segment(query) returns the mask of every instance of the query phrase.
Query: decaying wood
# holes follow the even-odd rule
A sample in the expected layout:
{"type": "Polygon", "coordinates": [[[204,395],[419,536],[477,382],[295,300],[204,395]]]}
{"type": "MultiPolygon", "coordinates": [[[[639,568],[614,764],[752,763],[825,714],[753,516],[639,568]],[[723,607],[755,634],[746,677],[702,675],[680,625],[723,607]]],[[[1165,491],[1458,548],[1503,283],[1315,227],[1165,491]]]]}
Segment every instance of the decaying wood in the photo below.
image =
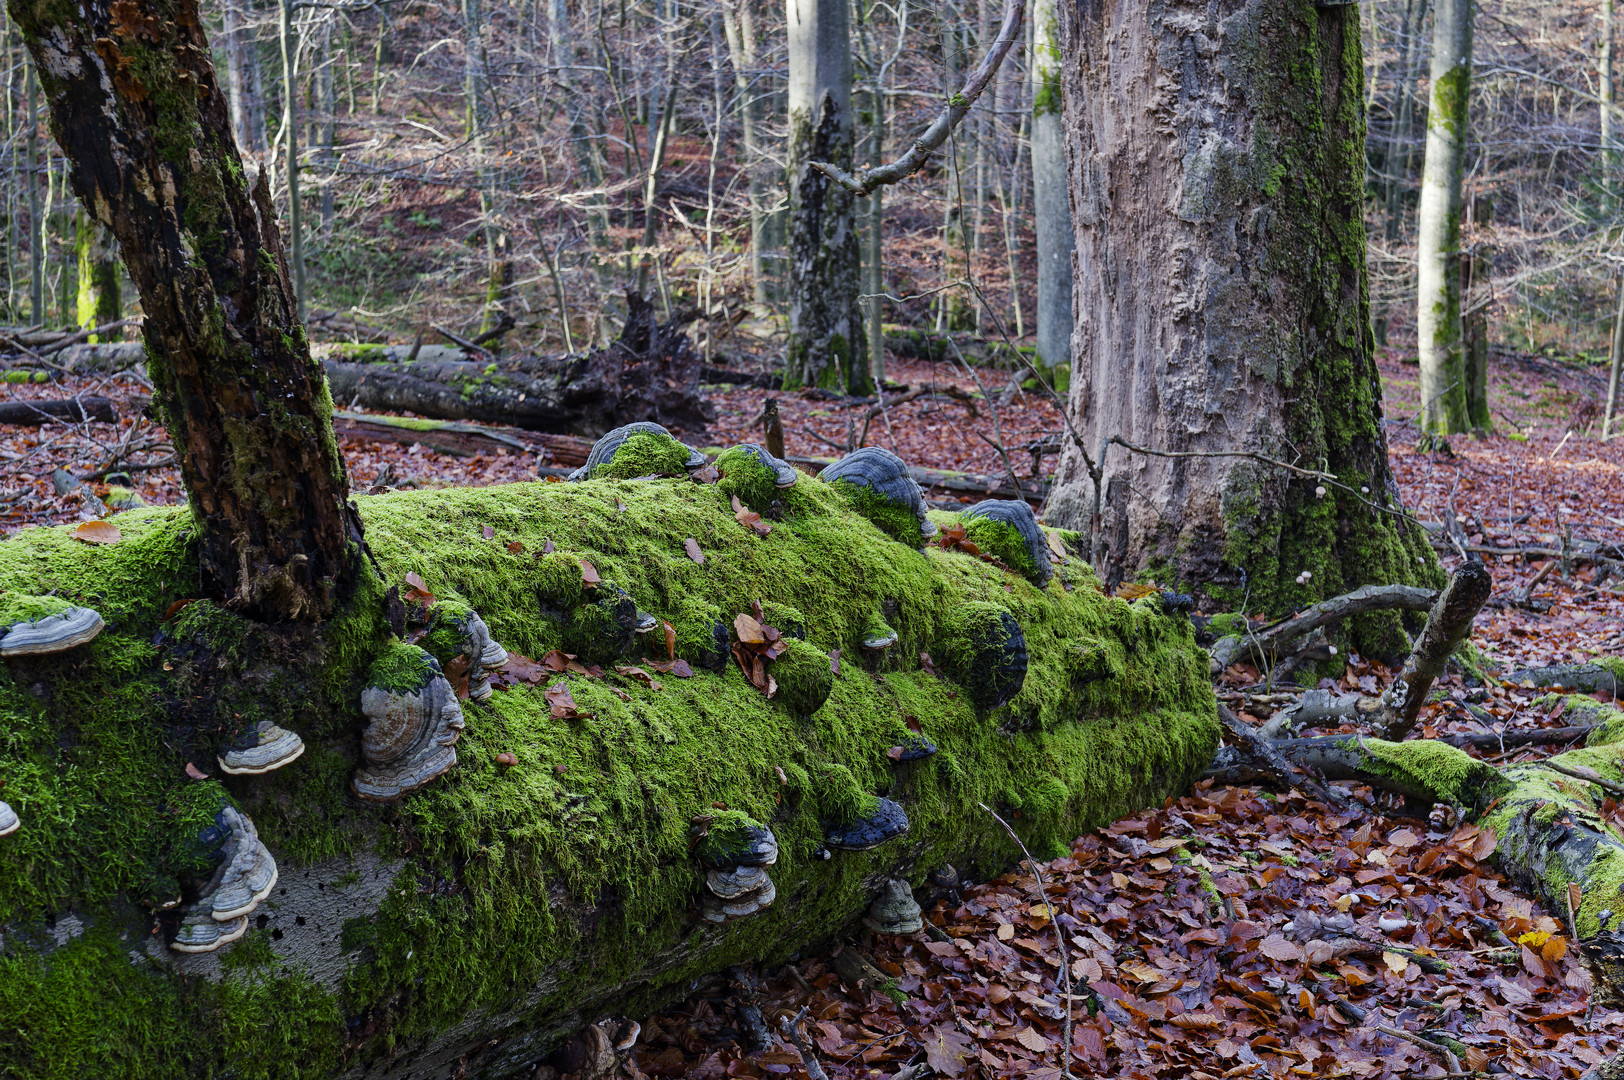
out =
{"type": "Polygon", "coordinates": [[[117,412],[111,399],[102,396],[86,395],[70,399],[4,402],[0,404],[0,424],[27,426],[38,426],[55,422],[117,422],[117,412]]]}
{"type": "Polygon", "coordinates": [[[406,445],[419,444],[436,451],[454,456],[471,456],[482,453],[491,454],[499,451],[543,454],[548,462],[578,465],[584,463],[592,441],[570,436],[550,436],[538,433],[512,431],[461,422],[412,420],[393,416],[364,414],[340,410],[334,413],[334,429],[338,435],[406,445]]]}
{"type": "Polygon", "coordinates": [[[1581,691],[1587,693],[1609,692],[1616,698],[1624,697],[1624,680],[1613,670],[1599,663],[1580,664],[1533,668],[1516,671],[1506,676],[1506,681],[1516,685],[1581,691]]]}
{"type": "Polygon", "coordinates": [[[1393,608],[1415,611],[1427,611],[1439,597],[1436,590],[1404,585],[1367,585],[1348,593],[1321,602],[1300,613],[1243,636],[1231,635],[1220,639],[1211,649],[1213,674],[1218,674],[1235,662],[1246,660],[1266,660],[1289,653],[1293,645],[1315,629],[1364,611],[1393,608]]]}
{"type": "Polygon", "coordinates": [[[1218,707],[1218,716],[1225,729],[1225,742],[1203,774],[1203,779],[1212,779],[1224,784],[1248,784],[1257,783],[1297,789],[1332,806],[1346,808],[1351,805],[1345,796],[1327,787],[1299,761],[1281,753],[1282,744],[1268,739],[1221,703],[1218,707]]]}
{"type": "Polygon", "coordinates": [[[1443,671],[1450,655],[1469,634],[1473,620],[1492,592],[1492,577],[1483,562],[1467,562],[1457,569],[1431,608],[1427,624],[1394,684],[1383,696],[1384,707],[1374,726],[1382,737],[1394,740],[1401,739],[1412,730],[1432,684],[1443,671]]]}
{"type": "MultiPolygon", "coordinates": [[[[1027,482],[1019,491],[1004,483],[1003,479],[949,471],[910,467],[909,474],[929,493],[934,489],[957,495],[972,495],[982,499],[1012,499],[1023,498],[1034,505],[1041,504],[1049,485],[1040,481],[1027,482]]],[[[792,464],[805,467],[815,472],[832,463],[832,458],[786,455],[785,459],[792,464]]]]}

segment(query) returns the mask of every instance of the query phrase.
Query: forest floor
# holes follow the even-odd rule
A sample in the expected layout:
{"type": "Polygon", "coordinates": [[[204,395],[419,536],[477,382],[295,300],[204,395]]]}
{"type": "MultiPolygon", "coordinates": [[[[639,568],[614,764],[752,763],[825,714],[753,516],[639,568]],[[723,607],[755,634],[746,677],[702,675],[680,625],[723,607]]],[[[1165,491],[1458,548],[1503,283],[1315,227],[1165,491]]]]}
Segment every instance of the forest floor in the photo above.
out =
{"type": "MultiPolygon", "coordinates": [[[[764,975],[759,1002],[770,1024],[806,1006],[813,1049],[831,1080],[895,1076],[912,1063],[949,1077],[1058,1077],[1068,1027],[1074,1075],[1124,1077],[1447,1076],[1448,1065],[1432,1051],[1381,1030],[1447,1032],[1467,1048],[1461,1067],[1548,1078],[1572,1078],[1616,1051],[1624,1013],[1588,1011],[1587,982],[1559,918],[1510,888],[1490,863],[1494,839],[1442,817],[1410,818],[1384,798],[1360,793],[1370,811],[1347,815],[1293,794],[1204,786],[1164,807],[1076,839],[1069,857],[1040,865],[1041,890],[1028,864],[996,880],[939,897],[927,911],[928,932],[909,936],[861,935],[764,975]],[[1290,936],[1302,912],[1353,914],[1372,945],[1367,952],[1325,962],[1290,936]],[[881,986],[845,983],[832,965],[836,947],[859,949],[887,979],[881,986]],[[1511,951],[1491,946],[1482,927],[1492,923],[1521,945],[1511,951]],[[1075,1000],[1060,1000],[1056,976],[1068,963],[1075,1000]],[[1336,1006],[1341,1000],[1365,1012],[1362,1022],[1336,1006]]],[[[1598,396],[1595,372],[1540,358],[1496,354],[1490,394],[1499,434],[1453,439],[1452,452],[1416,452],[1416,371],[1391,354],[1382,360],[1391,457],[1405,503],[1425,521],[1455,512],[1473,542],[1503,547],[1560,547],[1564,529],[1576,539],[1624,542],[1624,440],[1599,444],[1590,405],[1598,396]]],[[[103,393],[120,404],[119,423],[0,428],[0,532],[97,516],[117,494],[103,482],[53,484],[53,470],[94,473],[120,445],[125,463],[160,464],[170,453],[163,430],[142,416],[140,376],[0,388],[0,400],[103,393]]],[[[1478,619],[1473,639],[1502,670],[1624,653],[1624,594],[1557,567],[1532,593],[1548,610],[1493,605],[1478,619]]],[[[648,1076],[807,1076],[798,1051],[779,1040],[766,1052],[747,1052],[731,992],[720,986],[646,1021],[634,1065],[648,1076]]],[[[991,475],[1003,473],[991,408],[931,397],[896,406],[871,421],[869,442],[891,447],[914,465],[991,475]]],[[[712,444],[758,438],[751,424],[766,396],[778,398],[790,454],[832,457],[869,408],[824,397],[716,387],[712,444]]],[[[341,439],[357,488],[390,471],[396,486],[486,485],[533,478],[535,459],[518,453],[455,458],[425,448],[341,439]]],[[[1535,689],[1496,681],[1472,687],[1457,673],[1424,716],[1422,734],[1560,725],[1560,712],[1537,708],[1535,689]]],[[[1036,394],[1015,394],[997,410],[997,433],[1023,476],[1032,460],[1016,447],[1059,434],[1057,412],[1036,394]]],[[[997,374],[894,361],[888,374],[898,383],[952,382],[968,390],[997,374]]],[[[1237,710],[1268,716],[1256,670],[1239,664],[1224,675],[1218,690],[1237,710]]],[[[180,480],[173,466],[129,469],[135,493],[153,504],[178,501],[180,480]]],[[[1524,588],[1543,568],[1543,560],[1500,555],[1491,566],[1499,599],[1524,588]]],[[[1375,693],[1394,677],[1385,665],[1352,655],[1338,686],[1375,693]]],[[[1488,756],[1502,762],[1549,752],[1532,749],[1488,756]]]]}

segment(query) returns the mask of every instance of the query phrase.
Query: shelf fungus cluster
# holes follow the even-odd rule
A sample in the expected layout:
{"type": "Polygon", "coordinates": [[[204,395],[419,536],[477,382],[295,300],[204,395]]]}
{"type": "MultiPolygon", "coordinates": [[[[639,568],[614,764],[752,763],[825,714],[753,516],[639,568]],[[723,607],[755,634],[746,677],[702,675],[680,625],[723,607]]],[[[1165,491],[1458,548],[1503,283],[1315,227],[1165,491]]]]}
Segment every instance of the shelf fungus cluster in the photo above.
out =
{"type": "Polygon", "coordinates": [[[749,916],[772,904],[776,897],[776,889],[767,871],[778,860],[778,842],[770,829],[741,815],[733,815],[730,819],[714,825],[700,841],[699,854],[706,871],[701,913],[708,922],[721,923],[749,916]]]}
{"type": "Polygon", "coordinates": [[[458,761],[454,746],[466,724],[455,694],[434,657],[420,647],[397,642],[372,664],[366,688],[361,693],[361,708],[367,723],[361,738],[362,762],[352,778],[352,789],[362,798],[380,802],[396,800],[449,771],[458,761]]]}
{"type": "Polygon", "coordinates": [[[882,448],[864,447],[846,455],[823,469],[818,478],[834,485],[846,494],[854,510],[892,538],[911,547],[922,548],[938,530],[928,519],[923,489],[912,477],[905,462],[895,454],[882,448]]]}
{"type": "Polygon", "coordinates": [[[853,852],[869,850],[906,833],[909,828],[909,820],[903,807],[893,800],[881,797],[877,799],[873,810],[849,824],[831,826],[825,832],[825,842],[829,848],[853,852]]]}
{"type": "Polygon", "coordinates": [[[664,475],[682,476],[706,465],[705,455],[675,439],[666,428],[656,422],[636,422],[612,429],[597,440],[584,464],[566,478],[575,482],[596,479],[631,479],[664,475]]]}
{"type": "Polygon", "coordinates": [[[1041,588],[1053,574],[1047,539],[1030,505],[1023,500],[985,500],[962,511],[960,515],[970,538],[983,551],[989,553],[1020,572],[1041,588]]]}
{"type": "Polygon", "coordinates": [[[12,808],[5,802],[0,802],[0,836],[10,835],[20,828],[20,818],[12,808]]]}
{"type": "Polygon", "coordinates": [[[863,921],[866,926],[879,933],[898,934],[913,934],[923,929],[922,909],[915,899],[906,881],[892,878],[885,885],[864,914],[863,921]]]}
{"type": "Polygon", "coordinates": [[[482,617],[470,606],[458,600],[445,600],[435,604],[428,631],[422,642],[445,671],[460,656],[462,668],[467,677],[467,696],[474,701],[486,701],[493,692],[489,675],[509,663],[509,654],[491,635],[482,617]]]}
{"type": "Polygon", "coordinates": [[[212,951],[242,937],[248,929],[248,916],[272,892],[278,877],[276,862],[260,839],[250,818],[230,805],[220,808],[212,827],[204,832],[209,856],[214,862],[214,870],[195,900],[185,909],[180,927],[169,946],[176,951],[191,953],[212,951]]]}
{"type": "Polygon", "coordinates": [[[97,637],[105,627],[102,617],[91,608],[72,605],[53,597],[30,598],[21,604],[16,613],[23,616],[0,629],[0,656],[9,657],[39,656],[63,652],[87,643],[97,637]]]}
{"type": "Polygon", "coordinates": [[[217,755],[218,764],[223,772],[233,775],[259,775],[273,771],[294,761],[303,754],[305,747],[300,736],[268,720],[262,720],[253,724],[239,737],[217,755]]]}

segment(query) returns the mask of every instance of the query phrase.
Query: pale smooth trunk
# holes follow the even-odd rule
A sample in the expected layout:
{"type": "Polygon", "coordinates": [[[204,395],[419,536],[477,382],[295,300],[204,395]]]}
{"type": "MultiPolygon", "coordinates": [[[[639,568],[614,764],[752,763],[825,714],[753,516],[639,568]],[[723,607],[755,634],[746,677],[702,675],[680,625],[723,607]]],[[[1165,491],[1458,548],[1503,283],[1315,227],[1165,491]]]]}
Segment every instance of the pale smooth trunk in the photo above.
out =
{"type": "Polygon", "coordinates": [[[1073,321],[1072,303],[1074,242],[1064,136],[1055,0],[1035,0],[1032,12],[1034,29],[1033,66],[1034,96],[1031,135],[1034,218],[1037,254],[1037,352],[1043,364],[1051,368],[1070,364],[1073,321]]]}
{"type": "Polygon", "coordinates": [[[1469,430],[1458,264],[1461,244],[1462,174],[1468,111],[1472,42],[1472,0],[1439,0],[1435,5],[1426,148],[1417,229],[1417,325],[1422,430],[1434,433],[1455,433],[1469,430]]]}

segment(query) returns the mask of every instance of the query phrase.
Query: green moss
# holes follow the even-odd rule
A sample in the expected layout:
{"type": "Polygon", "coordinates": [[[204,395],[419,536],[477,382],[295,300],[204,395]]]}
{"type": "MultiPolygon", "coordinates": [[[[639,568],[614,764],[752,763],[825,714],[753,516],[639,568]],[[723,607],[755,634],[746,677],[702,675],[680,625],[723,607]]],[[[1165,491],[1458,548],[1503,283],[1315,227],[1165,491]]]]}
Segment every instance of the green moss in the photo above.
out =
{"type": "Polygon", "coordinates": [[[1456,748],[1433,740],[1420,740],[1398,743],[1375,739],[1356,740],[1372,757],[1376,771],[1422,791],[1431,793],[1440,801],[1470,809],[1481,809],[1503,794],[1509,785],[1496,769],[1456,748]]]}
{"type": "Polygon", "coordinates": [[[688,448],[673,437],[655,432],[639,432],[627,438],[609,462],[600,465],[594,470],[593,479],[631,479],[650,476],[685,476],[685,464],[689,457],[688,448]]]}
{"type": "Polygon", "coordinates": [[[1006,689],[1026,673],[1015,661],[1024,659],[1013,652],[1010,611],[994,603],[978,601],[963,605],[949,614],[944,637],[938,641],[936,655],[951,677],[965,685],[967,694],[978,707],[986,708],[1005,694],[1006,689]]]}
{"type": "Polygon", "coordinates": [[[6,628],[20,623],[31,622],[68,611],[75,606],[67,600],[52,596],[35,596],[13,593],[0,594],[0,628],[6,628]]]}
{"type": "Polygon", "coordinates": [[[911,509],[901,506],[869,488],[843,480],[835,480],[830,486],[841,494],[852,508],[888,537],[910,547],[919,548],[925,543],[918,517],[911,509]]]}
{"type": "MultiPolygon", "coordinates": [[[[803,483],[788,491],[788,516],[763,538],[737,523],[723,492],[686,481],[606,482],[399,493],[356,500],[383,578],[363,580],[352,605],[314,637],[244,622],[219,605],[198,603],[160,624],[171,602],[198,595],[194,527],[186,510],[148,507],[116,516],[124,541],[99,548],[73,541],[67,528],[28,530],[0,544],[0,596],[56,596],[100,610],[109,629],[65,660],[0,669],[0,781],[26,825],[0,845],[0,923],[26,927],[69,907],[102,925],[117,944],[0,961],[0,1054],[43,1075],[208,1075],[230,1033],[260,1023],[270,1044],[247,1069],[321,1077],[339,1071],[338,1017],[368,1017],[346,1063],[413,1046],[477,1014],[488,1031],[513,1023],[544,1044],[576,1019],[586,989],[649,979],[616,1006],[632,1013],[682,994],[693,978],[734,962],[779,963],[804,942],[796,927],[839,924],[861,913],[884,852],[814,860],[826,823],[863,817],[881,791],[907,807],[918,877],[945,860],[974,876],[1000,872],[1019,852],[975,804],[998,805],[1009,792],[1043,810],[1013,823],[1030,846],[1065,839],[1179,792],[1209,759],[1218,739],[1211,686],[1188,623],[1099,594],[1086,566],[1063,565],[1046,591],[965,554],[895,544],[827,484],[803,483]],[[781,685],[799,664],[828,697],[809,717],[766,698],[732,665],[650,688],[619,679],[565,678],[587,721],[554,719],[540,685],[501,690],[485,703],[467,703],[457,769],[395,805],[364,806],[345,793],[361,723],[357,698],[367,682],[413,690],[432,668],[428,651],[394,642],[383,619],[383,588],[415,572],[438,597],[471,605],[510,652],[537,657],[557,645],[581,598],[577,558],[587,558],[644,610],[674,622],[683,648],[700,644],[703,627],[764,602],[773,619],[804,612],[802,641],[775,664],[781,685]],[[279,772],[221,785],[252,818],[287,876],[333,855],[375,852],[403,860],[399,881],[427,884],[391,890],[365,932],[345,930],[351,964],[337,993],[325,996],[287,966],[253,963],[219,981],[174,978],[127,955],[151,936],[130,905],[192,868],[176,845],[196,833],[209,788],[185,777],[194,722],[243,710],[190,699],[226,670],[306,740],[306,755],[279,772]],[[720,804],[771,827],[780,841],[779,904],[696,945],[694,903],[702,884],[689,827],[720,804]],[[1007,613],[1023,630],[1032,659],[1020,694],[992,713],[978,710],[942,660],[975,635],[975,613],[1007,613]],[[849,647],[880,610],[899,635],[899,670],[828,669],[827,651],[849,647]],[[942,752],[903,771],[885,757],[908,733],[912,717],[942,752]],[[64,1002],[101,1042],[63,1030],[50,1011],[64,1002]],[[519,556],[481,537],[483,525],[525,545],[519,556]],[[643,960],[654,953],[685,958],[650,978],[643,960]],[[682,552],[688,536],[707,552],[702,566],[682,552]],[[31,1063],[59,1047],[57,1074],[31,1063]],[[917,667],[921,651],[936,657],[940,677],[917,667]],[[506,1010],[545,985],[522,1014],[506,1010]],[[560,550],[535,559],[549,537],[560,550]]],[[[262,961],[281,944],[252,940],[243,961],[262,961]]]]}
{"type": "Polygon", "coordinates": [[[368,670],[367,685],[399,694],[409,694],[421,691],[440,670],[432,655],[419,646],[394,641],[381,651],[368,670]]]}
{"type": "Polygon", "coordinates": [[[761,603],[766,624],[779,630],[783,635],[804,640],[808,634],[808,623],[806,618],[796,607],[768,600],[761,603]]]}
{"type": "Polygon", "coordinates": [[[456,657],[462,655],[466,642],[466,625],[475,612],[471,606],[460,600],[441,598],[434,604],[429,630],[417,644],[437,661],[442,670],[456,657]]]}
{"type": "Polygon", "coordinates": [[[777,685],[776,698],[797,715],[809,716],[821,708],[829,696],[833,683],[832,667],[830,657],[815,645],[790,637],[786,642],[787,649],[770,664],[769,670],[777,685]]]}
{"type": "Polygon", "coordinates": [[[721,866],[731,864],[748,844],[748,830],[762,827],[762,823],[738,810],[717,810],[705,816],[711,819],[703,828],[703,832],[696,846],[696,853],[709,865],[721,866]]]}
{"type": "Polygon", "coordinates": [[[717,484],[718,489],[729,496],[737,495],[741,502],[753,510],[764,514],[779,497],[775,473],[769,469],[751,452],[736,446],[724,451],[714,462],[723,477],[717,484]]]}
{"type": "Polygon", "coordinates": [[[1015,527],[1005,522],[988,517],[973,517],[961,515],[958,523],[965,528],[968,539],[982,551],[1030,580],[1037,574],[1037,567],[1023,537],[1015,527]]]}

